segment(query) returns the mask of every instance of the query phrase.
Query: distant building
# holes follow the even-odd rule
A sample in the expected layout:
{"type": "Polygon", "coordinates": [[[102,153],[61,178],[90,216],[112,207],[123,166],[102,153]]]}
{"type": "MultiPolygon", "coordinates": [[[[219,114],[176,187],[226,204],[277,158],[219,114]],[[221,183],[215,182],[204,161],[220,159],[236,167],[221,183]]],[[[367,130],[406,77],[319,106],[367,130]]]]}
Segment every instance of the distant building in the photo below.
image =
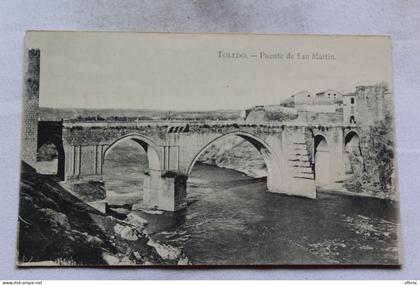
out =
{"type": "Polygon", "coordinates": [[[325,104],[341,104],[343,101],[343,94],[335,90],[331,89],[329,89],[316,93],[316,104],[322,105],[325,104]]]}
{"type": "Polygon", "coordinates": [[[307,91],[302,91],[290,96],[293,98],[295,105],[310,104],[315,104],[316,100],[316,98],[311,92],[307,91]]]}
{"type": "Polygon", "coordinates": [[[295,119],[305,122],[358,124],[368,126],[385,119],[386,109],[386,101],[388,90],[387,84],[380,84],[371,86],[357,86],[356,91],[352,93],[344,94],[333,89],[328,89],[314,94],[308,91],[301,91],[291,96],[290,98],[282,100],[279,105],[269,105],[265,106],[259,105],[245,111],[241,117],[249,121],[255,121],[278,120],[277,117],[284,119],[282,120],[295,119]],[[272,112],[285,114],[281,116],[272,112]]]}
{"type": "Polygon", "coordinates": [[[302,91],[295,94],[291,96],[293,98],[295,105],[300,105],[304,104],[311,105],[323,105],[342,104],[343,100],[343,94],[335,90],[331,89],[328,89],[323,91],[319,92],[314,95],[314,94],[308,91],[302,91]]]}

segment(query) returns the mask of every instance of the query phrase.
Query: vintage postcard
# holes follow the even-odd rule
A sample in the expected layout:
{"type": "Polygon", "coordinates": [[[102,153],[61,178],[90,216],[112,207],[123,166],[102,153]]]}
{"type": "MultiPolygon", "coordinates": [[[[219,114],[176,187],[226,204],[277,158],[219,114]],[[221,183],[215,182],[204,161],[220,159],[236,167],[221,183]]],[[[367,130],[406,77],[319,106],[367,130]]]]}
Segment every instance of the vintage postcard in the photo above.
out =
{"type": "Polygon", "coordinates": [[[401,265],[401,251],[392,85],[391,38],[386,36],[332,36],[233,34],[198,34],[87,32],[33,32],[26,33],[25,49],[23,117],[18,250],[17,265],[22,266],[232,265],[401,265]]]}

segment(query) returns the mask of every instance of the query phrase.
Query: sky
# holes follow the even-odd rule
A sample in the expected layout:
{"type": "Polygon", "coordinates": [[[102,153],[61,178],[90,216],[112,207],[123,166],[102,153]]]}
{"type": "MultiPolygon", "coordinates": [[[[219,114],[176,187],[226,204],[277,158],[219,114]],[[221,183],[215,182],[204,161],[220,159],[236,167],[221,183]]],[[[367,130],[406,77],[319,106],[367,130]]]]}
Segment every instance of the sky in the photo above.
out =
{"type": "Polygon", "coordinates": [[[297,92],[306,90],[314,93],[331,88],[343,93],[353,92],[356,85],[371,85],[384,81],[392,85],[391,74],[391,42],[389,37],[343,36],[254,35],[250,34],[190,34],[91,32],[28,32],[25,39],[25,48],[41,48],[40,106],[63,108],[118,108],[180,110],[244,109],[257,105],[275,104],[297,92]],[[329,55],[324,59],[312,59],[313,53],[329,55]],[[242,54],[242,58],[233,58],[232,52],[242,54]]]}

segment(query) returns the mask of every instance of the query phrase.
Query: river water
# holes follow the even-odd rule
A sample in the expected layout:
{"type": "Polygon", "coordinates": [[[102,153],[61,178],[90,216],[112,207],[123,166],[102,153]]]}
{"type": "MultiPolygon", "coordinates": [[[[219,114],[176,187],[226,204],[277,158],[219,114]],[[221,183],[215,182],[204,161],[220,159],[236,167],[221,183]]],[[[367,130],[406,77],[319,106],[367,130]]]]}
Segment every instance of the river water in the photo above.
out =
{"type": "MultiPolygon", "coordinates": [[[[320,193],[316,200],[270,193],[266,191],[266,181],[262,179],[254,179],[236,171],[197,163],[188,180],[188,208],[174,213],[150,214],[140,211],[134,212],[149,221],[147,229],[153,238],[182,249],[192,263],[201,265],[232,264],[365,264],[397,263],[397,203],[373,198],[346,196],[320,193]]],[[[116,174],[114,164],[110,166],[114,171],[113,181],[107,181],[112,189],[108,192],[139,193],[139,178],[129,171],[123,170],[116,174]],[[123,172],[130,179],[117,181],[123,172]]]]}

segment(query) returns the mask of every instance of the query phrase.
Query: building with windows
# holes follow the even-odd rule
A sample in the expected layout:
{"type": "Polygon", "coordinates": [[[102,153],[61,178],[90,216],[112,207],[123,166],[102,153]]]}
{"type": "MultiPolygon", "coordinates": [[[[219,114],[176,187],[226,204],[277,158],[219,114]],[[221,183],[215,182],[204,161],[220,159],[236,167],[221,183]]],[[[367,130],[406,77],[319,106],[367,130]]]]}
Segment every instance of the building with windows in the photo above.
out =
{"type": "Polygon", "coordinates": [[[329,89],[316,93],[305,91],[298,92],[287,99],[281,101],[280,105],[260,106],[256,106],[247,110],[243,115],[243,119],[256,121],[273,120],[280,118],[284,120],[291,119],[296,119],[301,122],[322,123],[334,123],[357,124],[368,126],[385,119],[386,110],[386,106],[392,106],[392,104],[386,104],[386,99],[391,97],[386,95],[389,92],[386,84],[378,84],[369,86],[357,86],[355,92],[344,94],[333,89],[329,89]],[[281,113],[284,115],[275,114],[278,116],[267,116],[275,110],[277,113],[281,113]]]}
{"type": "Polygon", "coordinates": [[[291,96],[292,100],[293,99],[295,106],[298,105],[307,104],[312,105],[317,103],[316,100],[316,96],[314,96],[311,92],[307,91],[301,91],[291,96]]]}
{"type": "Polygon", "coordinates": [[[341,104],[343,101],[343,94],[335,90],[331,89],[327,89],[327,90],[322,91],[315,94],[316,96],[316,100],[317,104],[323,105],[324,104],[341,104]]]}
{"type": "Polygon", "coordinates": [[[343,122],[348,123],[357,123],[358,120],[359,122],[358,114],[357,116],[356,94],[354,93],[351,93],[343,95],[343,122]]]}

